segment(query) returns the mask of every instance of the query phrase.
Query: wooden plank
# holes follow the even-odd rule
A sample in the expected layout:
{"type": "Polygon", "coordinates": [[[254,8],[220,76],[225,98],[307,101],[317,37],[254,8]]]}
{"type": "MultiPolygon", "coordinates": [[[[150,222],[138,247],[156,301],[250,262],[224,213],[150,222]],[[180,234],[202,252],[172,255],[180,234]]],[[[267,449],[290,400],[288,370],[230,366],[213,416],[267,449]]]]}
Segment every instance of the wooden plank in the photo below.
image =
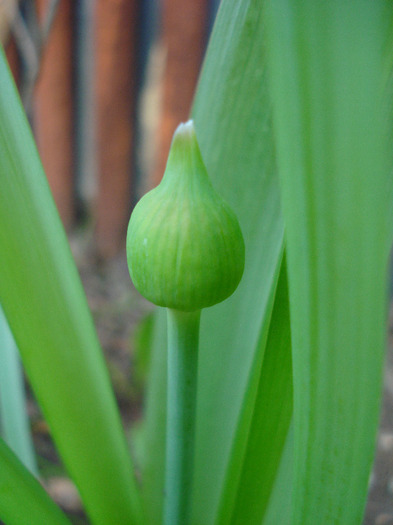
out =
{"type": "Polygon", "coordinates": [[[18,84],[20,77],[20,60],[18,50],[11,32],[11,26],[17,7],[17,0],[6,0],[0,3],[0,41],[4,46],[8,63],[14,78],[16,84],[18,84]]]}
{"type": "Polygon", "coordinates": [[[138,0],[97,0],[95,4],[95,52],[96,124],[98,175],[98,192],[96,208],[96,244],[99,255],[105,258],[113,256],[125,242],[125,234],[131,207],[131,194],[133,151],[133,120],[135,112],[135,59],[138,0]]]}
{"type": "Polygon", "coordinates": [[[208,0],[164,0],[162,9],[162,43],[166,52],[166,62],[163,81],[162,112],[158,137],[158,150],[156,167],[153,174],[153,185],[158,184],[163,175],[172,138],[174,131],[179,123],[188,119],[189,114],[205,49],[208,25],[208,0]]]}
{"type": "Polygon", "coordinates": [[[17,0],[2,0],[0,3],[0,42],[3,44],[8,43],[10,31],[10,27],[12,23],[13,18],[17,8],[17,0]]]}
{"type": "Polygon", "coordinates": [[[14,39],[10,37],[5,47],[6,57],[15,82],[18,86],[20,79],[20,60],[17,48],[14,39]]]}
{"type": "MultiPolygon", "coordinates": [[[[74,162],[73,135],[73,94],[72,90],[73,74],[72,54],[73,44],[72,21],[72,0],[61,0],[48,40],[44,48],[40,73],[35,94],[34,125],[38,147],[54,198],[64,225],[68,230],[71,226],[74,218],[73,170],[74,162]]],[[[37,0],[40,20],[45,14],[50,0],[37,0]]]]}

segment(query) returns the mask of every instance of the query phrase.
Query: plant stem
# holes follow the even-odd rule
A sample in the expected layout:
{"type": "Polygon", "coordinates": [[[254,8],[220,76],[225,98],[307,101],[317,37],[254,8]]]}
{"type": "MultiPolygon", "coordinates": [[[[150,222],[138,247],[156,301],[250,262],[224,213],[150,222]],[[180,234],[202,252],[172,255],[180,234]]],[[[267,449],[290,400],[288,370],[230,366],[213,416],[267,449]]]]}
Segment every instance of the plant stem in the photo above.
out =
{"type": "Polygon", "coordinates": [[[168,378],[167,401],[167,431],[164,519],[164,525],[186,525],[189,521],[194,452],[197,375],[198,347],[199,337],[200,311],[188,313],[167,309],[168,329],[168,378]]]}

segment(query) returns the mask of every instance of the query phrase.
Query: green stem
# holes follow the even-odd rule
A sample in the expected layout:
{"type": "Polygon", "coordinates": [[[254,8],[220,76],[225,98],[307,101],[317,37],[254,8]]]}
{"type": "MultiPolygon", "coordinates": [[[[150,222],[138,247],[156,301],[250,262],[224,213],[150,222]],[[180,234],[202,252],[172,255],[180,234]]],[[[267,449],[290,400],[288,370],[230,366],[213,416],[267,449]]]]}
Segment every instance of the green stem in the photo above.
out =
{"type": "Polygon", "coordinates": [[[164,525],[185,525],[189,522],[191,491],[193,471],[196,399],[198,349],[199,335],[200,311],[188,313],[167,309],[168,317],[168,379],[167,402],[167,430],[164,525]]]}

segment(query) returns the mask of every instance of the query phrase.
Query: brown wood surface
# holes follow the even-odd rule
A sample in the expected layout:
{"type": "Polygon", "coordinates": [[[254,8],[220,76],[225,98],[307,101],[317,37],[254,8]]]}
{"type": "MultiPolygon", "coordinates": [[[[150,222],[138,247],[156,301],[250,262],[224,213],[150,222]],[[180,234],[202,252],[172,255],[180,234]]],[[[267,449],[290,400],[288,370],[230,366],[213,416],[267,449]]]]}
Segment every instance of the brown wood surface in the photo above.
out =
{"type": "MultiPolygon", "coordinates": [[[[61,0],[48,40],[44,48],[41,67],[35,94],[34,123],[37,142],[44,168],[57,206],[64,225],[68,229],[72,224],[74,219],[73,170],[74,165],[73,146],[73,104],[72,81],[73,74],[72,55],[73,36],[72,31],[72,12],[73,0],[61,0]]],[[[41,21],[47,8],[48,0],[36,0],[41,21]]]]}
{"type": "Polygon", "coordinates": [[[7,43],[9,39],[11,26],[13,18],[17,8],[18,0],[0,0],[0,41],[2,44],[7,43]]]}
{"type": "Polygon", "coordinates": [[[16,84],[18,85],[20,78],[20,61],[18,51],[14,40],[11,36],[6,44],[5,49],[7,60],[14,79],[16,84]]]}
{"type": "Polygon", "coordinates": [[[133,118],[135,111],[135,55],[137,20],[137,0],[97,0],[95,6],[95,65],[97,161],[98,165],[98,193],[95,211],[96,217],[96,241],[99,255],[106,258],[114,255],[119,248],[124,245],[126,228],[128,223],[131,206],[131,193],[133,150],[133,118]]]}
{"type": "Polygon", "coordinates": [[[153,177],[153,185],[158,184],[163,175],[173,134],[178,124],[188,119],[189,114],[205,49],[208,9],[208,0],[163,0],[162,23],[162,44],[165,48],[166,54],[166,63],[164,72],[163,87],[162,114],[159,129],[157,162],[153,177]]]}

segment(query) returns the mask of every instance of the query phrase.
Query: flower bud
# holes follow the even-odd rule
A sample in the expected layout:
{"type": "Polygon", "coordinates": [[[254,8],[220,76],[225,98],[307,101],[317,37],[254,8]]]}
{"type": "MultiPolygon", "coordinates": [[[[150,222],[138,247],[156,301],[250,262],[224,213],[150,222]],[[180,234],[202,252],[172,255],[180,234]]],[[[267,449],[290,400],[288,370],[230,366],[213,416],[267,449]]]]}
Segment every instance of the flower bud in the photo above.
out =
{"type": "Polygon", "coordinates": [[[127,233],[127,256],[130,275],[137,290],[150,301],[158,305],[182,311],[194,311],[219,303],[232,294],[240,281],[244,267],[245,249],[242,234],[236,217],[228,205],[215,191],[209,179],[202,159],[192,121],[180,125],[174,135],[164,176],[160,184],[141,199],[132,213],[127,233]]]}

